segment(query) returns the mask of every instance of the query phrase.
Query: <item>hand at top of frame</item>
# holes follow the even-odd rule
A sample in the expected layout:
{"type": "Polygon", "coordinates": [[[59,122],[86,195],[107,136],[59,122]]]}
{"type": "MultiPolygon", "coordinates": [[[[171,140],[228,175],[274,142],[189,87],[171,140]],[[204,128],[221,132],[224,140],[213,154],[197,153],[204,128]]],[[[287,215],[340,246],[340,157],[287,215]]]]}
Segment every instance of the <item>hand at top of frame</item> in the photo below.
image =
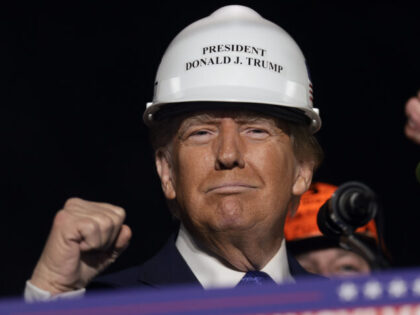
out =
{"type": "Polygon", "coordinates": [[[415,98],[414,96],[408,100],[405,106],[405,112],[407,116],[407,122],[404,129],[405,135],[415,143],[420,144],[420,90],[415,98]]]}

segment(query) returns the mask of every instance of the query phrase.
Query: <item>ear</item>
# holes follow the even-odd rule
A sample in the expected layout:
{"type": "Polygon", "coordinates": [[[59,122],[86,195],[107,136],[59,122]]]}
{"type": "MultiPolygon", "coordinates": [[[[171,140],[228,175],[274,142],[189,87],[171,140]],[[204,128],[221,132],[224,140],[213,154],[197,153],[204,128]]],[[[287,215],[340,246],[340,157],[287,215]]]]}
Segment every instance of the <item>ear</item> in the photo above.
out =
{"type": "Polygon", "coordinates": [[[314,162],[308,162],[300,161],[298,165],[297,166],[295,178],[292,190],[293,195],[299,197],[305,192],[309,189],[312,179],[314,167],[314,162]]]}
{"type": "Polygon", "coordinates": [[[160,178],[161,182],[162,189],[166,198],[172,201],[176,196],[175,187],[173,179],[173,175],[172,164],[168,153],[160,150],[155,153],[155,161],[158,174],[160,178]]]}

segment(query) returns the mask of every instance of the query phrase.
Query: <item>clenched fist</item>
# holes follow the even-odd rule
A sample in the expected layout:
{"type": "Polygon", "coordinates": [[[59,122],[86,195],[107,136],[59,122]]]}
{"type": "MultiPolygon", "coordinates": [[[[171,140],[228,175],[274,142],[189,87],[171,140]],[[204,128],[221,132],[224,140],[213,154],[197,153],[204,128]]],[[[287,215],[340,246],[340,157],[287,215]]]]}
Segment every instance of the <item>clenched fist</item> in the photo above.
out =
{"type": "Polygon", "coordinates": [[[63,209],[59,211],[55,217],[52,228],[44,249],[31,277],[30,282],[38,288],[49,291],[52,295],[86,287],[89,282],[115,260],[128,245],[131,237],[131,231],[129,227],[123,224],[125,217],[125,211],[121,208],[110,204],[87,201],[76,198],[70,198],[65,204],[63,209]]]}
{"type": "Polygon", "coordinates": [[[420,144],[420,90],[416,96],[418,97],[413,97],[408,100],[405,106],[405,110],[407,117],[407,122],[405,126],[405,133],[408,138],[417,143],[420,144]]]}

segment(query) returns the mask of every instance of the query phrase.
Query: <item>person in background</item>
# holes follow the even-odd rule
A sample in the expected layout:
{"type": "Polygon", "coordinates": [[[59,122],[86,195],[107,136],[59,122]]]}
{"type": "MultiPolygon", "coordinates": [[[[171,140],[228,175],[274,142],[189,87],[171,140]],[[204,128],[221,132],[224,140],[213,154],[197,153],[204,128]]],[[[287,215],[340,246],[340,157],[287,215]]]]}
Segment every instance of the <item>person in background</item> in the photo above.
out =
{"type": "MultiPolygon", "coordinates": [[[[288,248],[304,268],[310,272],[328,277],[337,276],[343,276],[359,274],[369,274],[372,270],[370,263],[362,256],[351,250],[342,248],[337,240],[323,235],[317,225],[317,215],[319,210],[326,201],[329,200],[338,187],[328,183],[316,182],[311,185],[309,190],[302,195],[300,203],[296,213],[287,217],[284,232],[288,248]]],[[[367,246],[375,252],[378,250],[379,242],[378,231],[375,221],[371,220],[365,225],[359,228],[355,231],[358,238],[367,246]]]]}

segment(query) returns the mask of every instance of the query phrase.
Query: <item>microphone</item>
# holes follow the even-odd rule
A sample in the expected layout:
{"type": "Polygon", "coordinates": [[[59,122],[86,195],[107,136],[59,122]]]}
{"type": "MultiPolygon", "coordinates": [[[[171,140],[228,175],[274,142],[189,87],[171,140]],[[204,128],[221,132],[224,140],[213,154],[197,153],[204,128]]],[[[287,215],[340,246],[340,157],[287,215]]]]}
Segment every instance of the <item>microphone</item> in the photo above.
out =
{"type": "Polygon", "coordinates": [[[367,186],[359,182],[346,182],[339,186],[332,196],[319,210],[317,218],[318,227],[323,234],[330,237],[337,238],[343,235],[351,235],[357,228],[366,224],[375,217],[379,207],[374,192],[367,186]]]}

